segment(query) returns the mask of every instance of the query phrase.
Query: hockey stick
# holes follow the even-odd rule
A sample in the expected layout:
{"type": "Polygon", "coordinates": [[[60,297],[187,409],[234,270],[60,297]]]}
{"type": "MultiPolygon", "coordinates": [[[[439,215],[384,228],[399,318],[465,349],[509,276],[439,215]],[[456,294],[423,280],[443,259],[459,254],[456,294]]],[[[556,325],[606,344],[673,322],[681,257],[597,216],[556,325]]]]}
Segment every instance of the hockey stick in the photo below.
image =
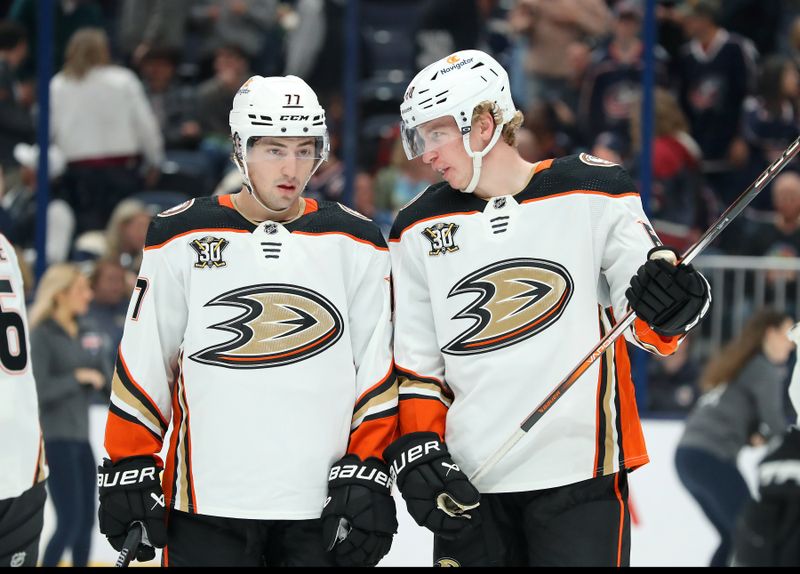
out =
{"type": "MultiPolygon", "coordinates": [[[[521,424],[519,429],[477,469],[470,479],[473,483],[494,467],[533,426],[563,395],[573,384],[633,322],[636,316],[634,311],[630,310],[615,326],[547,396],[521,424]]],[[[686,252],[680,260],[681,263],[689,263],[728,226],[767,185],[800,151],[800,138],[798,138],[733,202],[719,218],[686,252]]]]}
{"type": "Polygon", "coordinates": [[[140,523],[135,522],[128,532],[117,560],[114,567],[127,567],[135,556],[142,539],[142,527],[140,523]]]}

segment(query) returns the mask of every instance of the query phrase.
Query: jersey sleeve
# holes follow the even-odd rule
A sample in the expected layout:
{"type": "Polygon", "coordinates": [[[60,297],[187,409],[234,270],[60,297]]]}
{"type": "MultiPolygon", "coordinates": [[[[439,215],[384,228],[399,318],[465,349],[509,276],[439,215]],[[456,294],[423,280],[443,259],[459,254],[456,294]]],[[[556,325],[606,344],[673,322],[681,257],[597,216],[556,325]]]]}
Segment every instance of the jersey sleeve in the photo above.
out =
{"type": "Polygon", "coordinates": [[[161,449],[171,413],[172,389],[178,370],[178,359],[187,320],[187,306],[184,281],[179,266],[168,257],[172,245],[145,247],[141,269],[129,306],[123,335],[118,352],[112,384],[112,391],[105,433],[105,449],[113,461],[132,456],[152,455],[160,462],[157,454],[161,449]]]}
{"type": "Polygon", "coordinates": [[[454,397],[444,378],[444,361],[437,342],[433,312],[424,269],[420,261],[414,256],[413,239],[407,231],[390,242],[395,310],[394,315],[395,330],[394,337],[394,350],[399,389],[399,426],[401,435],[422,431],[436,432],[444,440],[447,412],[454,397]]]}
{"type": "Polygon", "coordinates": [[[354,280],[348,296],[348,317],[353,358],[356,371],[357,397],[353,411],[350,436],[347,452],[358,455],[362,460],[371,457],[381,458],[383,450],[396,438],[398,410],[397,382],[393,367],[391,343],[392,337],[391,310],[390,261],[388,250],[384,243],[375,247],[359,245],[354,255],[358,255],[352,274],[354,280]]]}
{"type": "MultiPolygon", "coordinates": [[[[601,262],[602,271],[610,290],[610,296],[614,317],[618,319],[628,313],[629,307],[625,292],[630,285],[630,280],[637,272],[640,266],[646,262],[648,253],[653,247],[661,244],[642,208],[641,200],[638,193],[604,199],[607,203],[604,215],[604,223],[603,227],[607,234],[601,262]]],[[[665,337],[653,331],[648,324],[637,317],[632,325],[625,333],[626,340],[652,353],[664,356],[672,354],[677,348],[683,336],[665,337]]],[[[620,185],[635,189],[634,185],[627,173],[621,168],[614,168],[619,170],[620,185]]]]}

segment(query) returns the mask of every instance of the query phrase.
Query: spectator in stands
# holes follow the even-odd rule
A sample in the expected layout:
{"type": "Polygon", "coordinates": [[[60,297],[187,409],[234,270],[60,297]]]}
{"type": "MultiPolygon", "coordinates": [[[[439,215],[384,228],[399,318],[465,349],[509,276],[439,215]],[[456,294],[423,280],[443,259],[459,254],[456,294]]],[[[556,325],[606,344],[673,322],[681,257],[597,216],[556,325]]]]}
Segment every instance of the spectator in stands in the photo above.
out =
{"type": "Polygon", "coordinates": [[[57,566],[66,548],[71,550],[73,566],[87,566],[95,512],[95,485],[96,465],[89,441],[89,398],[93,389],[100,389],[108,383],[112,365],[106,365],[88,349],[80,319],[87,312],[92,293],[87,279],[75,265],[63,263],[50,266],[40,281],[30,313],[32,361],[40,407],[40,417],[50,471],[48,487],[56,513],[57,522],[55,531],[47,544],[43,559],[43,566],[57,566]]]}
{"type": "Polygon", "coordinates": [[[306,187],[305,196],[316,200],[337,201],[341,201],[345,186],[345,168],[344,164],[336,155],[332,147],[328,156],[327,161],[323,162],[308,182],[306,187]]]}
{"type": "MultiPolygon", "coordinates": [[[[95,335],[98,339],[96,353],[103,355],[102,360],[104,364],[115,364],[117,349],[121,340],[131,292],[126,274],[126,270],[117,260],[106,257],[97,261],[90,276],[90,283],[94,296],[90,304],[89,309],[82,322],[85,326],[87,332],[95,335]]],[[[103,391],[110,392],[110,386],[106,386],[103,391]]],[[[108,399],[107,395],[103,392],[103,398],[108,399]]]]}
{"type": "Polygon", "coordinates": [[[685,338],[674,354],[666,356],[653,356],[647,363],[647,406],[649,411],[655,413],[687,413],[694,404],[699,393],[697,387],[700,371],[700,366],[697,360],[691,356],[691,336],[685,338]]]}
{"type": "Polygon", "coordinates": [[[50,88],[51,110],[51,139],[64,153],[69,163],[65,179],[68,200],[76,211],[78,232],[103,228],[116,203],[131,194],[140,191],[143,185],[152,187],[158,179],[163,158],[163,139],[155,117],[145,95],[141,82],[130,70],[111,64],[107,34],[99,29],[88,28],[77,31],[68,44],[65,66],[52,80],[50,88]],[[140,164],[147,174],[140,178],[140,164]]]}
{"type": "MultiPolygon", "coordinates": [[[[54,9],[53,20],[53,69],[56,70],[62,67],[66,57],[67,46],[74,33],[80,29],[89,27],[98,28],[103,28],[105,23],[99,3],[95,0],[56,0],[51,3],[54,9]]],[[[40,8],[39,0],[15,0],[8,12],[9,19],[19,22],[25,27],[29,41],[29,47],[28,56],[21,66],[20,75],[26,78],[35,76],[37,57],[38,15],[40,8]]]]}
{"type": "Polygon", "coordinates": [[[118,20],[118,43],[125,62],[136,68],[150,50],[181,50],[184,45],[185,32],[190,0],[122,0],[118,20]]]}
{"type": "Polygon", "coordinates": [[[205,154],[212,169],[212,177],[214,181],[220,180],[226,172],[235,168],[231,159],[230,130],[228,112],[232,100],[238,90],[251,75],[249,62],[244,50],[234,42],[217,48],[214,57],[214,76],[204,82],[198,87],[197,102],[197,110],[202,132],[201,148],[205,154]]]}
{"type": "MultiPolygon", "coordinates": [[[[711,223],[718,209],[713,194],[706,188],[701,168],[702,153],[695,139],[690,135],[688,123],[674,96],[663,88],[656,88],[654,95],[654,139],[652,143],[652,184],[649,208],[653,225],[664,242],[682,250],[692,244],[711,223]]],[[[633,145],[633,156],[636,162],[632,171],[637,174],[641,145],[641,114],[631,115],[630,135],[633,145]]],[[[636,110],[641,106],[641,98],[637,96],[633,105],[636,110]]]]}
{"type": "Polygon", "coordinates": [[[151,48],[140,59],[138,69],[149,102],[163,135],[165,148],[169,150],[184,149],[196,149],[200,141],[201,129],[198,119],[196,90],[191,86],[180,84],[176,73],[180,54],[173,49],[151,48]]]}
{"type": "Polygon", "coordinates": [[[377,172],[375,180],[375,207],[381,218],[389,217],[393,220],[399,210],[430,185],[439,180],[436,174],[423,162],[421,156],[408,161],[404,151],[401,138],[398,136],[393,146],[389,165],[377,172]]]}
{"type": "MultiPolygon", "coordinates": [[[[645,67],[644,56],[644,45],[640,38],[642,13],[639,3],[634,0],[623,0],[614,6],[613,35],[609,44],[595,50],[592,63],[586,73],[586,78],[582,87],[579,114],[581,126],[586,132],[586,141],[593,141],[601,132],[613,132],[629,143],[629,123],[631,115],[640,111],[632,105],[641,91],[642,75],[645,67]]],[[[659,84],[666,85],[667,80],[666,71],[667,53],[657,45],[655,49],[656,67],[656,78],[659,84]]]]}
{"type": "Polygon", "coordinates": [[[738,516],[750,498],[750,491],[737,466],[737,456],[744,446],[763,443],[767,439],[784,434],[787,426],[784,404],[784,381],[788,374],[787,362],[794,346],[787,335],[793,321],[785,313],[767,309],[755,313],[745,325],[740,335],[711,359],[700,380],[700,388],[705,391],[687,418],[684,431],[676,450],[675,463],[680,480],[699,505],[720,536],[720,543],[710,562],[710,566],[725,566],[731,551],[732,533],[738,516]]]}
{"type": "Polygon", "coordinates": [[[163,134],[165,147],[165,160],[159,184],[160,189],[182,192],[195,197],[209,194],[216,182],[216,174],[209,164],[205,153],[199,149],[202,137],[202,131],[198,114],[197,87],[179,81],[177,74],[180,53],[174,50],[162,48],[151,48],[141,58],[138,68],[149,101],[163,134]]]}
{"type": "Polygon", "coordinates": [[[586,38],[600,39],[611,31],[611,13],[603,0],[517,0],[508,17],[510,30],[518,36],[517,50],[522,50],[525,61],[525,71],[527,76],[526,107],[540,101],[560,100],[567,87],[570,72],[568,62],[563,56],[572,42],[586,38]]]}
{"type": "Polygon", "coordinates": [[[13,179],[8,174],[16,167],[13,158],[13,147],[20,142],[30,143],[35,139],[33,119],[28,108],[19,98],[16,71],[27,55],[28,45],[25,29],[18,23],[0,20],[0,166],[4,171],[9,185],[13,185],[13,179]]]}
{"type": "MultiPolygon", "coordinates": [[[[189,16],[191,24],[200,35],[209,39],[200,46],[198,58],[201,62],[217,56],[214,50],[220,46],[236,45],[245,57],[255,64],[254,70],[261,75],[267,76],[279,73],[283,66],[282,33],[278,21],[280,16],[278,0],[194,0],[189,16]]],[[[228,110],[230,101],[223,108],[228,110]]]]}
{"type": "Polygon", "coordinates": [[[772,200],[775,210],[774,218],[769,222],[754,222],[746,243],[748,248],[746,253],[750,255],[767,256],[800,257],[800,175],[795,171],[785,171],[777,176],[772,184],[772,200]]]}
{"type": "Polygon", "coordinates": [[[688,0],[682,5],[686,35],[691,39],[683,48],[679,68],[680,101],[689,121],[692,136],[697,140],[703,155],[703,171],[707,174],[709,184],[724,204],[729,204],[744,187],[737,179],[735,172],[743,167],[747,159],[747,146],[740,134],[742,107],[745,97],[752,89],[755,76],[756,51],[750,41],[726,30],[719,25],[720,6],[718,0],[688,0]]]}
{"type": "Polygon", "coordinates": [[[129,292],[132,292],[141,263],[147,231],[152,216],[144,203],[136,199],[130,198],[118,203],[111,216],[106,229],[107,257],[119,262],[126,271],[126,275],[129,292]]]}
{"type": "MultiPolygon", "coordinates": [[[[1,230],[12,243],[25,250],[35,250],[36,245],[37,179],[39,153],[38,146],[19,142],[14,149],[14,156],[20,167],[20,180],[18,184],[0,193],[0,210],[6,213],[9,226],[1,230]]],[[[69,255],[75,228],[75,214],[67,202],[58,198],[51,198],[48,204],[46,217],[47,235],[45,250],[47,263],[64,262],[69,255]]],[[[51,187],[51,194],[57,189],[58,181],[64,171],[66,163],[63,155],[54,145],[49,148],[48,168],[51,187]]]]}
{"type": "MultiPolygon", "coordinates": [[[[757,95],[746,98],[744,106],[743,135],[749,146],[748,180],[753,180],[789,146],[800,134],[800,119],[797,106],[800,93],[800,73],[795,65],[785,57],[776,55],[765,59],[759,71],[759,78],[757,95]]],[[[760,194],[750,206],[766,209],[771,209],[768,194],[760,194]]]]}

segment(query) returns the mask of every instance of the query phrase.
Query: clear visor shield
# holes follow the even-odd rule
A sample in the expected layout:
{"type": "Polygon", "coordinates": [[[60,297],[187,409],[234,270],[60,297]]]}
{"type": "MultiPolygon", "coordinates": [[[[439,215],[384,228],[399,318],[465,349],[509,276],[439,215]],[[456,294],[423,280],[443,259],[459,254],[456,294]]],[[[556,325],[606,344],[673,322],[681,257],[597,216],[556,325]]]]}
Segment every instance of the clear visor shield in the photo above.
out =
{"type": "Polygon", "coordinates": [[[462,138],[462,134],[453,116],[445,116],[424,123],[414,127],[408,127],[402,120],[400,127],[402,140],[406,154],[409,160],[416,158],[428,152],[436,150],[452,142],[462,138]]]}
{"type": "Polygon", "coordinates": [[[284,137],[254,136],[247,139],[246,148],[246,159],[247,163],[271,162],[284,162],[290,160],[300,163],[306,163],[310,166],[317,166],[326,156],[326,143],[324,137],[284,137]]]}

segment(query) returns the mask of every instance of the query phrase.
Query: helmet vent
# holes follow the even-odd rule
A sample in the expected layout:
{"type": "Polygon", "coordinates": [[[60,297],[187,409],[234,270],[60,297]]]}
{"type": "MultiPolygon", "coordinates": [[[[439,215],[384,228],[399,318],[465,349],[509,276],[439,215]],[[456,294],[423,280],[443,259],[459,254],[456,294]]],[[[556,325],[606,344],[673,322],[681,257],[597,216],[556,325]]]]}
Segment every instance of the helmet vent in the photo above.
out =
{"type": "Polygon", "coordinates": [[[475,69],[476,68],[484,65],[484,63],[483,62],[479,62],[477,63],[471,67],[471,69],[475,69]]]}
{"type": "Polygon", "coordinates": [[[433,96],[438,98],[442,96],[447,94],[449,91],[450,90],[445,90],[441,92],[440,93],[433,96]]]}
{"type": "Polygon", "coordinates": [[[499,76],[495,70],[491,68],[490,67],[490,71],[496,76],[499,77],[499,76]]]}
{"type": "Polygon", "coordinates": [[[430,88],[426,88],[422,90],[420,90],[416,93],[420,94],[424,93],[428,91],[429,91],[430,88]]]}

